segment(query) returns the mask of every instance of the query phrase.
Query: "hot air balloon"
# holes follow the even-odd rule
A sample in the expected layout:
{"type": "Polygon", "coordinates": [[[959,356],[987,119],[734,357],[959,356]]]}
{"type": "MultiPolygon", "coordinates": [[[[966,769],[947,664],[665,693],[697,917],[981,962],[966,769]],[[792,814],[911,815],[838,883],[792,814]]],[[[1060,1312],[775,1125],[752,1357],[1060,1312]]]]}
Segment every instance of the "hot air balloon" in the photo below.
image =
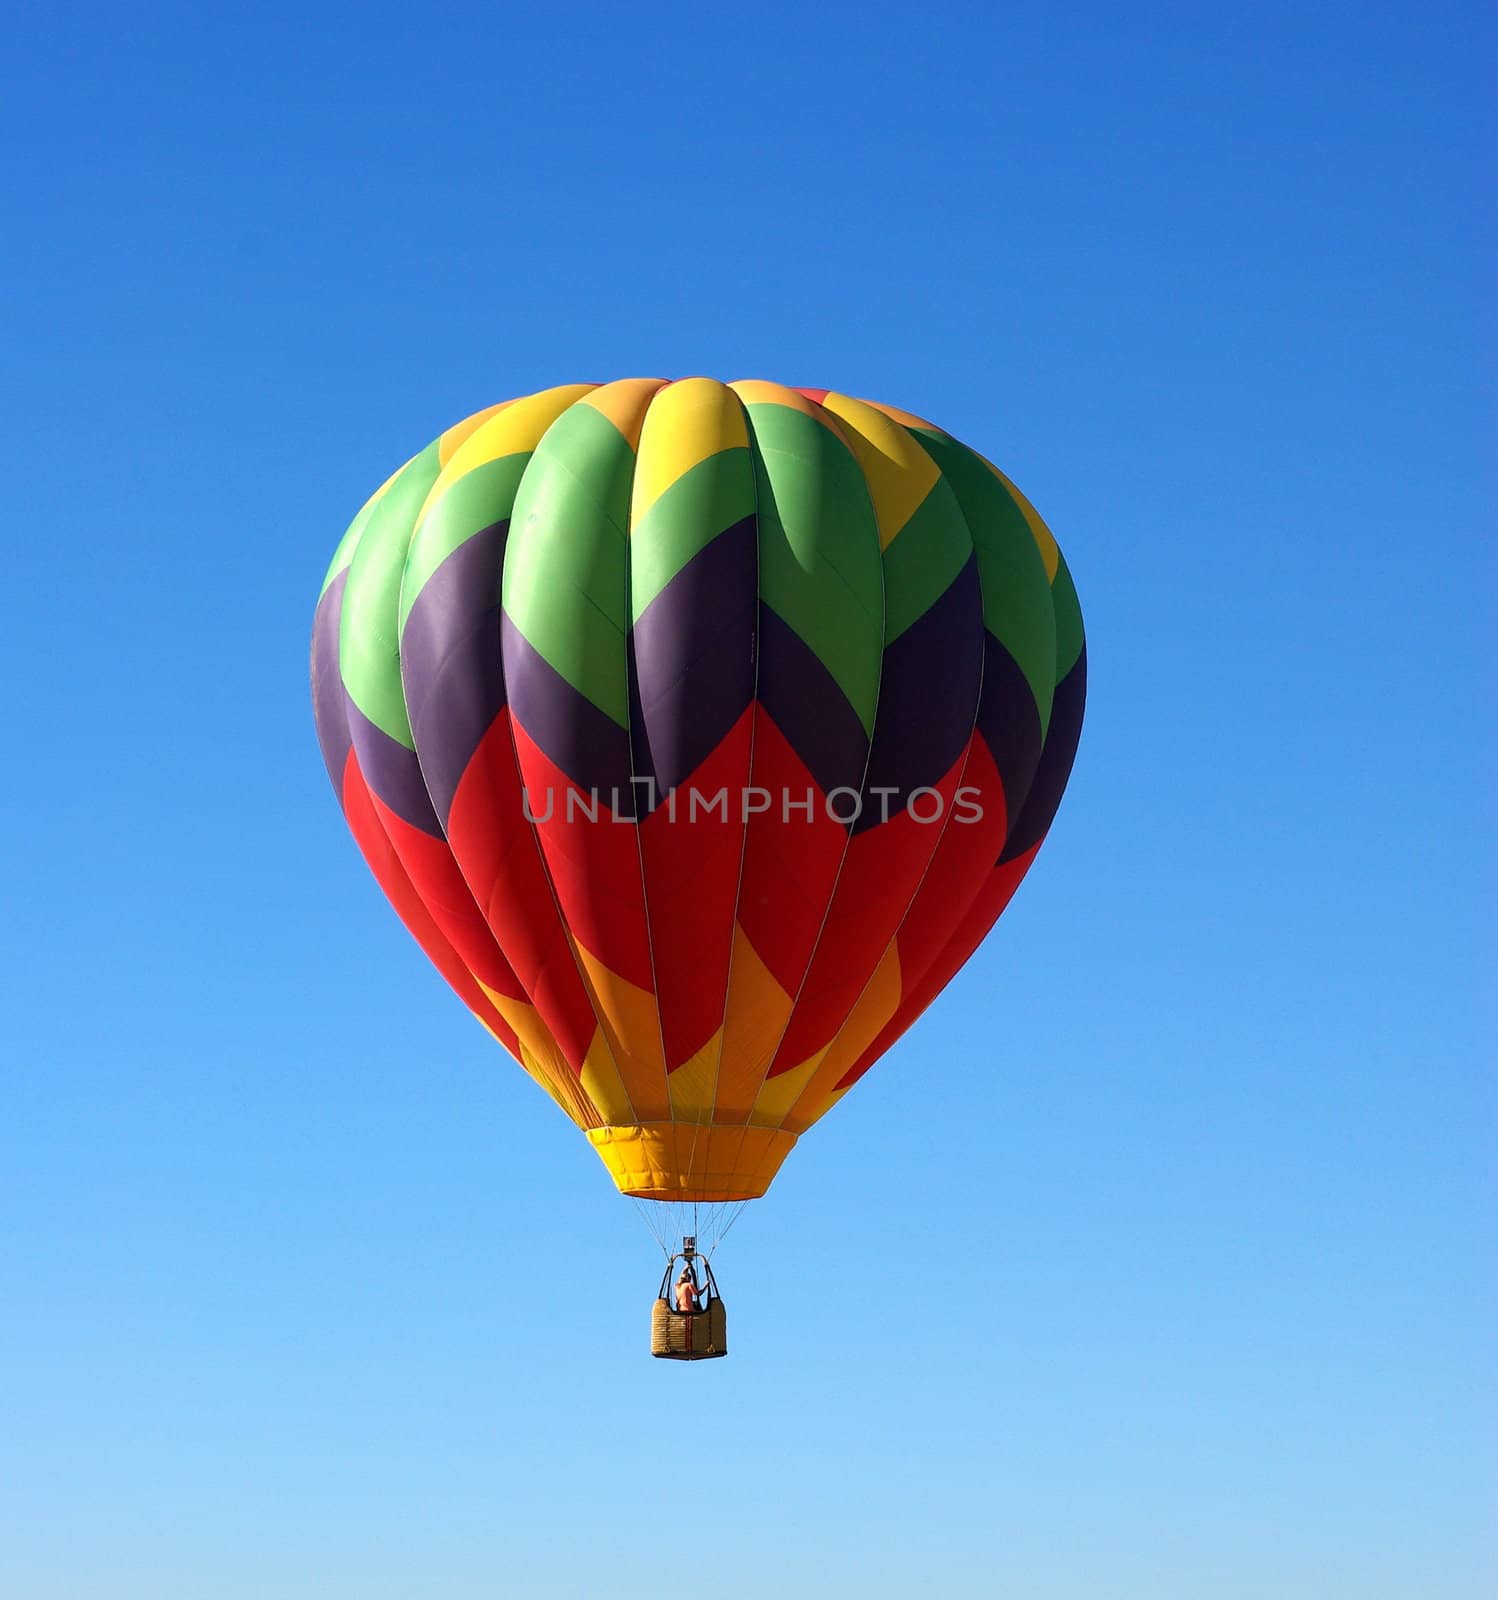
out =
{"type": "Polygon", "coordinates": [[[349,827],[374,876],[413,936],[474,1015],[585,1134],[620,1190],[650,1211],[687,1207],[696,1224],[668,1262],[655,1312],[657,1354],[721,1354],[709,1254],[741,1203],[762,1195],[799,1139],[920,1016],[987,935],[1038,853],[1068,779],[1084,713],[1085,651],[1077,595],[1054,538],[1021,492],[985,458],[918,416],[830,391],[691,378],[564,385],[484,409],[444,432],[371,495],[337,546],[315,614],[311,678],[319,742],[349,827]],[[709,1309],[665,1304],[675,1259],[692,1273],[709,1309]]]}

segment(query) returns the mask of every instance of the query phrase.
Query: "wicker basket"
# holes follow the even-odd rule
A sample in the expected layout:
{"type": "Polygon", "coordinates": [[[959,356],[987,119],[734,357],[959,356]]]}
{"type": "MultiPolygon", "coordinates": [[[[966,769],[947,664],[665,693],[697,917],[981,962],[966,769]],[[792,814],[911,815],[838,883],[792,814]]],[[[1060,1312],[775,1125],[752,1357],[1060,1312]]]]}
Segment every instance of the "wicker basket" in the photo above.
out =
{"type": "Polygon", "coordinates": [[[675,1312],[665,1298],[657,1298],[653,1304],[651,1327],[651,1350],[654,1357],[679,1360],[695,1360],[721,1357],[727,1354],[725,1309],[722,1301],[714,1296],[703,1310],[696,1312],[675,1312]]]}

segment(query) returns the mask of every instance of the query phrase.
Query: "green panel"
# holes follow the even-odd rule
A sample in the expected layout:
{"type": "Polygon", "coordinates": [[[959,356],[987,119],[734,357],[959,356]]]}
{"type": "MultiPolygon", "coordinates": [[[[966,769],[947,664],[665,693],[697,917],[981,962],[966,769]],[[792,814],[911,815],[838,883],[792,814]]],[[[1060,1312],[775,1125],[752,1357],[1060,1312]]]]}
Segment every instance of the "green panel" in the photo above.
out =
{"type": "Polygon", "coordinates": [[[875,516],[863,476],[845,444],[817,419],[790,407],[765,402],[746,407],[756,465],[761,599],[807,643],[834,678],[872,737],[883,651],[883,571],[875,516]]]}
{"type": "Polygon", "coordinates": [[[513,453],[481,464],[452,483],[422,521],[411,542],[400,597],[398,625],[402,634],[412,605],[427,581],[450,554],[479,531],[511,517],[518,485],[532,454],[528,451],[513,453]]]}
{"type": "Polygon", "coordinates": [[[986,628],[1000,641],[1021,670],[1034,695],[1044,732],[1048,727],[1056,677],[1056,616],[1043,558],[1022,512],[1002,483],[981,459],[951,437],[928,430],[911,430],[939,467],[953,490],[967,522],[978,558],[986,628]]]}
{"type": "Polygon", "coordinates": [[[319,594],[319,600],[338,575],[350,565],[362,534],[373,513],[374,504],[367,503],[359,512],[343,534],[327,569],[319,594]]]}
{"type": "Polygon", "coordinates": [[[505,613],[532,646],[579,692],[622,727],[629,726],[625,646],[628,545],[626,530],[636,455],[618,429],[596,409],[578,402],[562,414],[542,438],[523,475],[515,500],[503,571],[502,598],[505,613]]]}
{"type": "Polygon", "coordinates": [[[379,728],[410,749],[413,745],[402,692],[397,627],[397,614],[401,583],[414,523],[439,472],[438,450],[435,442],[409,463],[374,507],[351,563],[343,604],[340,637],[340,668],[346,689],[361,712],[379,728]]]}
{"type": "Polygon", "coordinates": [[[973,554],[974,546],[960,506],[951,488],[940,478],[883,553],[885,597],[885,648],[921,617],[946,590],[973,554]]]}
{"type": "Polygon", "coordinates": [[[700,460],[667,488],[631,529],[631,620],[636,620],[676,573],[720,532],[755,513],[755,478],[753,458],[746,447],[732,447],[700,460]]]}
{"type": "Polygon", "coordinates": [[[1057,634],[1057,654],[1056,677],[1058,683],[1071,671],[1082,651],[1084,640],[1083,623],[1079,600],[1067,565],[1063,556],[1058,558],[1058,568],[1053,588],[1055,622],[1057,634]]]}

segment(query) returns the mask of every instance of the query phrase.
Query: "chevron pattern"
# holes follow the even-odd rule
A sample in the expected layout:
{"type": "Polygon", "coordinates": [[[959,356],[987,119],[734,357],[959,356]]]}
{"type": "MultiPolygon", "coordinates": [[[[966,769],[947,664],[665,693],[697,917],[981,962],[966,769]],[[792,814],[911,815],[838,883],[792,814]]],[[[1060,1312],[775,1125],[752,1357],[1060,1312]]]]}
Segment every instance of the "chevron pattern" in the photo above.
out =
{"type": "Polygon", "coordinates": [[[337,549],[313,620],[313,701],[322,752],[354,838],[399,916],[467,1006],[590,1138],[624,1190],[656,1198],[720,1200],[761,1194],[791,1146],[921,1014],[987,934],[1031,864],[1056,812],[1078,746],[1085,695],[1085,652],[1078,599],[1054,538],[1015,486],[985,459],[919,417],[827,391],[691,378],[563,386],[490,408],[448,430],[387,481],[358,513],[337,549]]]}

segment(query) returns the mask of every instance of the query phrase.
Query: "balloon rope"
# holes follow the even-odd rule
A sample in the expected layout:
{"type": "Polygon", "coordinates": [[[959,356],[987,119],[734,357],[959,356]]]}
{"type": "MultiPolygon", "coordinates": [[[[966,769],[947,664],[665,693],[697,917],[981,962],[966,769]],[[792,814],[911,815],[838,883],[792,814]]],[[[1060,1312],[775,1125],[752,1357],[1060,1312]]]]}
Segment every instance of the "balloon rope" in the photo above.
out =
{"type": "Polygon", "coordinates": [[[631,1200],[639,1217],[659,1247],[669,1260],[671,1252],[668,1248],[657,1220],[659,1213],[650,1209],[658,1202],[646,1201],[631,1195],[631,1200]]]}
{"type": "Polygon", "coordinates": [[[718,1237],[717,1243],[721,1243],[727,1236],[747,1206],[748,1201],[740,1201],[731,1204],[736,1207],[722,1232],[718,1237]]]}

